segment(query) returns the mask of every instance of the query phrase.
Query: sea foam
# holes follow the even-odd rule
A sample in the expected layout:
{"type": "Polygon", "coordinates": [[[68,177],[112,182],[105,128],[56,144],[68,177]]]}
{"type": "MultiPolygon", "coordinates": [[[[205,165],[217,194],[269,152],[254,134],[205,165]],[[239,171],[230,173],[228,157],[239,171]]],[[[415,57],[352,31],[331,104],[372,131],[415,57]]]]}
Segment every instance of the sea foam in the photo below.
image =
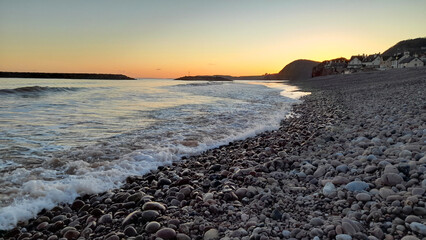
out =
{"type": "Polygon", "coordinates": [[[50,209],[61,203],[71,203],[79,196],[104,192],[114,188],[120,187],[128,176],[145,174],[159,166],[170,164],[175,161],[179,161],[183,156],[190,156],[239,140],[254,136],[261,132],[278,129],[281,121],[289,112],[292,103],[297,103],[295,99],[283,98],[277,90],[268,90],[260,86],[251,86],[244,84],[196,84],[181,86],[172,86],[167,89],[200,94],[211,98],[209,104],[188,104],[148,111],[150,118],[156,118],[154,123],[136,131],[124,132],[88,146],[75,147],[59,152],[41,164],[31,168],[18,167],[6,173],[1,179],[1,183],[9,181],[16,192],[13,201],[3,206],[0,210],[0,229],[11,229],[20,221],[24,221],[36,217],[38,213],[44,209],[50,209]],[[242,87],[251,94],[240,94],[242,87]],[[261,96],[261,93],[270,95],[261,96]]]}

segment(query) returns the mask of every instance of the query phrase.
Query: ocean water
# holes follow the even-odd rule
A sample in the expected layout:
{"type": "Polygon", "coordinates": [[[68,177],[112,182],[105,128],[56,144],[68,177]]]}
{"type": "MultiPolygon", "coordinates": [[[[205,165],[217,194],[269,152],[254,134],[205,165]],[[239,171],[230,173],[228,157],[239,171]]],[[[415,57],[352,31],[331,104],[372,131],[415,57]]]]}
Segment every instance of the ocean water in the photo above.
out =
{"type": "Polygon", "coordinates": [[[127,176],[144,174],[159,166],[180,160],[182,156],[190,156],[235,140],[247,138],[263,131],[277,129],[281,120],[288,114],[291,106],[303,93],[295,91],[295,87],[275,82],[238,81],[230,82],[188,82],[165,79],[145,79],[129,81],[45,79],[0,79],[0,229],[10,229],[19,222],[33,217],[44,208],[51,208],[60,203],[71,203],[77,196],[89,193],[97,193],[121,186],[127,176]]]}

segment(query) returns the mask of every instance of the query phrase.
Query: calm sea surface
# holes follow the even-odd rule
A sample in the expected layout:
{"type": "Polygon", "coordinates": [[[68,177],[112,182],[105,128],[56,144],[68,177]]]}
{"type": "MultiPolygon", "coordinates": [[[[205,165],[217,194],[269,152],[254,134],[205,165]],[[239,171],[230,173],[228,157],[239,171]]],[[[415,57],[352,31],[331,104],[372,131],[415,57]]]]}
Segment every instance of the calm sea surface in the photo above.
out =
{"type": "Polygon", "coordinates": [[[72,202],[77,196],[87,193],[96,193],[120,186],[127,176],[143,174],[161,165],[177,161],[183,156],[193,155],[238,139],[243,139],[265,130],[278,129],[280,120],[287,115],[290,107],[302,93],[294,92],[295,88],[281,83],[246,81],[224,82],[187,82],[162,79],[152,79],[129,81],[92,80],[36,79],[16,79],[0,78],[0,229],[9,229],[19,221],[31,218],[44,208],[51,208],[60,202],[72,202]]]}

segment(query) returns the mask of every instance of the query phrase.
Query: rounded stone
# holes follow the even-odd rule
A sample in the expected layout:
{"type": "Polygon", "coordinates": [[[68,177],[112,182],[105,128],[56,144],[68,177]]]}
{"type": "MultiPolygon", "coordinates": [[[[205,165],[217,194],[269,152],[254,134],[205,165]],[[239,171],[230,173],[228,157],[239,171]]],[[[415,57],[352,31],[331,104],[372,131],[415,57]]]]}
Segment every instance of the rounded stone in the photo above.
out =
{"type": "Polygon", "coordinates": [[[165,240],[171,239],[175,239],[176,237],[176,233],[174,229],[170,228],[165,228],[158,230],[155,235],[157,237],[161,238],[165,240]]]}
{"type": "Polygon", "coordinates": [[[77,230],[68,230],[64,235],[63,237],[69,240],[73,240],[78,238],[80,234],[77,230]]]}
{"type": "Polygon", "coordinates": [[[36,228],[38,231],[43,230],[50,224],[47,222],[43,222],[39,224],[39,226],[38,224],[36,228]]]}
{"type": "Polygon", "coordinates": [[[363,201],[364,202],[369,201],[371,200],[371,196],[369,194],[365,193],[359,193],[356,195],[356,199],[359,201],[363,201]]]}
{"type": "Polygon", "coordinates": [[[394,186],[403,182],[403,180],[401,176],[395,173],[386,173],[381,176],[381,181],[382,179],[383,184],[390,186],[394,186]]]}
{"type": "Polygon", "coordinates": [[[314,228],[310,230],[309,235],[312,237],[322,237],[324,233],[323,232],[321,229],[317,228],[314,228]]]}
{"type": "Polygon", "coordinates": [[[102,215],[99,219],[98,222],[99,224],[112,223],[112,215],[110,214],[104,214],[106,215],[102,215]]]}
{"type": "Polygon", "coordinates": [[[206,202],[211,199],[213,199],[214,196],[213,193],[206,193],[205,195],[204,193],[203,200],[205,202],[206,202]]]}
{"type": "Polygon", "coordinates": [[[142,206],[142,210],[154,210],[165,211],[166,209],[166,207],[162,204],[158,202],[147,202],[142,206]]]}
{"type": "Polygon", "coordinates": [[[176,239],[179,240],[191,240],[191,238],[187,235],[182,233],[178,233],[176,236],[176,239]]]}
{"type": "Polygon", "coordinates": [[[159,211],[151,210],[146,210],[141,213],[141,217],[140,217],[143,222],[146,222],[154,220],[161,215],[157,212],[159,211]]]}
{"type": "Polygon", "coordinates": [[[113,234],[111,235],[107,238],[104,240],[120,240],[120,239],[117,235],[113,234]]]}
{"type": "Polygon", "coordinates": [[[350,235],[346,234],[339,234],[337,235],[336,236],[336,240],[352,240],[352,237],[350,235]]]}
{"type": "Polygon", "coordinates": [[[335,196],[337,191],[335,185],[333,183],[329,182],[327,182],[324,187],[323,190],[323,194],[327,197],[333,197],[335,196]]]}
{"type": "Polygon", "coordinates": [[[347,177],[341,176],[337,176],[333,178],[332,183],[336,185],[343,185],[349,183],[349,181],[347,177]]]}
{"type": "Polygon", "coordinates": [[[425,193],[425,189],[421,188],[413,188],[412,191],[412,195],[416,195],[421,196],[425,193]]]}
{"type": "Polygon", "coordinates": [[[413,209],[413,213],[416,215],[421,216],[425,216],[426,214],[426,208],[422,207],[414,207],[413,209]]]}
{"type": "Polygon", "coordinates": [[[238,197],[240,199],[244,198],[246,196],[247,192],[247,188],[240,188],[236,190],[235,193],[238,197]]]}
{"type": "Polygon", "coordinates": [[[287,230],[283,230],[282,233],[283,237],[288,238],[291,236],[291,232],[287,230]]]}
{"type": "Polygon", "coordinates": [[[324,223],[324,221],[320,218],[312,218],[309,223],[313,226],[322,226],[324,223]]]}
{"type": "Polygon", "coordinates": [[[421,235],[426,236],[426,225],[423,224],[418,222],[413,222],[409,225],[411,229],[414,232],[420,233],[421,235]]]}
{"type": "Polygon", "coordinates": [[[125,226],[129,224],[134,222],[141,214],[141,212],[137,210],[138,211],[135,211],[127,215],[125,219],[123,220],[122,225],[125,226]]]}
{"type": "Polygon", "coordinates": [[[71,205],[71,209],[74,209],[72,210],[78,211],[81,207],[85,205],[85,203],[81,200],[77,200],[71,205]]]}
{"type": "Polygon", "coordinates": [[[406,217],[405,220],[406,223],[419,222],[421,222],[421,219],[419,217],[412,215],[410,215],[406,217]]]}
{"type": "Polygon", "coordinates": [[[132,236],[136,236],[138,234],[135,228],[131,226],[127,226],[129,227],[126,227],[123,233],[127,236],[132,237],[132,236]]]}
{"type": "Polygon", "coordinates": [[[162,178],[158,180],[157,185],[160,186],[169,185],[171,184],[171,180],[170,180],[166,178],[162,178]]]}
{"type": "Polygon", "coordinates": [[[415,236],[411,235],[406,235],[408,236],[404,236],[401,240],[421,240],[415,236]]]}
{"type": "Polygon", "coordinates": [[[145,228],[145,231],[149,233],[153,233],[158,231],[159,228],[160,230],[161,224],[159,222],[153,221],[149,223],[148,223],[145,228]]]}
{"type": "Polygon", "coordinates": [[[336,171],[338,172],[347,173],[345,172],[349,171],[349,169],[347,165],[345,164],[341,164],[343,165],[340,165],[336,167],[336,171]]]}
{"type": "Polygon", "coordinates": [[[369,186],[366,182],[362,181],[353,181],[349,183],[344,188],[351,192],[360,191],[368,190],[369,186]]]}
{"type": "Polygon", "coordinates": [[[206,240],[215,240],[219,239],[219,233],[217,229],[211,229],[206,232],[205,233],[203,239],[206,240]]]}

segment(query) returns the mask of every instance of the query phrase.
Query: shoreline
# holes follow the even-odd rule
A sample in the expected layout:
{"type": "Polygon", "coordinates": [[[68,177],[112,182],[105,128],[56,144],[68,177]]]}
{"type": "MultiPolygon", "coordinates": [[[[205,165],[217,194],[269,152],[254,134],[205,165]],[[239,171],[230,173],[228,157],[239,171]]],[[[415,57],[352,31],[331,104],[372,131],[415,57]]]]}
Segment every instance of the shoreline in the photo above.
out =
{"type": "Polygon", "coordinates": [[[397,71],[322,77],[299,82],[289,82],[312,94],[302,98],[303,102],[293,107],[293,115],[283,121],[279,130],[267,132],[217,148],[158,169],[144,176],[129,177],[121,189],[115,189],[105,193],[80,197],[71,205],[62,205],[39,214],[38,218],[5,233],[3,237],[58,239],[62,237],[69,239],[118,239],[130,237],[137,239],[155,239],[154,235],[166,239],[270,239],[295,238],[347,239],[373,237],[377,239],[400,239],[405,235],[412,235],[420,239],[424,236],[425,195],[426,183],[424,179],[425,162],[424,149],[424,111],[425,99],[420,90],[425,88],[426,69],[397,70],[397,71]],[[396,128],[386,132],[386,125],[391,125],[396,128]],[[393,122],[380,115],[385,113],[393,122]],[[402,114],[409,114],[411,121],[402,114]]]}

